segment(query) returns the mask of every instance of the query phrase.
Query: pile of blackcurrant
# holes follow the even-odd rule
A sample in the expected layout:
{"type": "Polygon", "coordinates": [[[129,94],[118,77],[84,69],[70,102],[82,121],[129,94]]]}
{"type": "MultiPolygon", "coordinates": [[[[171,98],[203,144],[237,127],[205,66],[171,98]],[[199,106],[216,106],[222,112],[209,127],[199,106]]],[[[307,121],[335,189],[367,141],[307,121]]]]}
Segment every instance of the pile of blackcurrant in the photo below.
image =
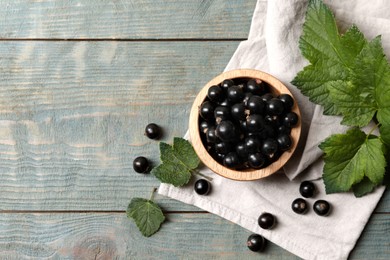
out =
{"type": "Polygon", "coordinates": [[[275,95],[270,91],[272,87],[259,79],[243,78],[225,79],[221,84],[211,86],[208,90],[207,96],[199,108],[199,128],[202,141],[206,149],[213,158],[224,166],[233,169],[260,169],[266,167],[279,158],[283,152],[291,148],[293,141],[290,135],[292,127],[296,126],[298,122],[298,115],[292,111],[294,100],[290,94],[275,95]]]}

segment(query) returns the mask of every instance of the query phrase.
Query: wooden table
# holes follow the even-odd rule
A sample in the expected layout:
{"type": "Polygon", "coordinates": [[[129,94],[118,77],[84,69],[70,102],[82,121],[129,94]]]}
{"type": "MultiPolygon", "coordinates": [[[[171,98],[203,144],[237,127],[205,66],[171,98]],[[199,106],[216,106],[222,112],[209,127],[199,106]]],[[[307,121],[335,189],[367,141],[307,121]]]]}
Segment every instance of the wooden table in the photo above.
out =
{"type": "MultiPolygon", "coordinates": [[[[143,155],[158,163],[158,142],[147,139],[143,134],[145,125],[151,121],[160,124],[165,130],[163,141],[170,142],[174,136],[183,136],[187,128],[190,107],[197,92],[210,79],[222,71],[240,42],[246,39],[256,0],[214,1],[173,0],[123,1],[88,0],[84,1],[55,0],[39,1],[15,0],[1,2],[0,17],[0,70],[1,76],[0,99],[0,259],[255,259],[261,256],[246,249],[245,242],[250,232],[221,218],[198,209],[160,196],[155,197],[166,213],[168,219],[159,232],[150,238],[143,238],[133,223],[126,218],[125,210],[132,197],[148,197],[151,190],[160,183],[151,175],[136,174],[132,168],[134,156],[143,155]]],[[[388,259],[390,252],[390,195],[388,191],[378,206],[351,256],[351,259],[388,259]]],[[[261,257],[269,259],[295,259],[292,254],[271,243],[261,257]]]]}

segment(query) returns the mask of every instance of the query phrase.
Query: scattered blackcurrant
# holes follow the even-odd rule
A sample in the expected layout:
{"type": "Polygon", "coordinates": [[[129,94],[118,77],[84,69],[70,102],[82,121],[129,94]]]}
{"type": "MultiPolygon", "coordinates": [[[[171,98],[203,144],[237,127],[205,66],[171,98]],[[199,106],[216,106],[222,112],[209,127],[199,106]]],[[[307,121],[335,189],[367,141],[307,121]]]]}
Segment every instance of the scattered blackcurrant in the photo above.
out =
{"type": "Polygon", "coordinates": [[[266,241],[263,236],[262,236],[258,234],[252,234],[248,237],[247,242],[247,246],[250,250],[255,252],[259,252],[263,251],[265,247],[266,241]]]}
{"type": "Polygon", "coordinates": [[[145,134],[148,138],[153,139],[158,139],[161,135],[161,131],[160,127],[157,124],[153,123],[149,123],[145,128],[145,134]]]}
{"type": "Polygon", "coordinates": [[[200,195],[206,195],[210,192],[211,188],[211,183],[204,179],[200,179],[195,182],[194,187],[195,192],[200,195]]]}
{"type": "Polygon", "coordinates": [[[307,211],[308,210],[308,206],[306,200],[305,200],[301,198],[298,198],[293,201],[291,206],[293,211],[298,214],[305,214],[307,211]]]}
{"type": "Polygon", "coordinates": [[[136,157],[133,161],[133,169],[138,173],[147,173],[149,169],[149,162],[146,157],[140,156],[138,157],[136,157]]]}
{"type": "Polygon", "coordinates": [[[261,228],[266,229],[271,229],[275,226],[276,222],[276,218],[270,213],[263,213],[259,216],[258,221],[258,223],[261,228]]]}
{"type": "Polygon", "coordinates": [[[310,198],[314,196],[316,189],[314,183],[310,181],[303,181],[300,185],[299,190],[300,194],[304,197],[306,198],[310,198]]]}
{"type": "Polygon", "coordinates": [[[328,201],[322,200],[317,200],[313,205],[313,209],[315,212],[317,214],[321,216],[326,216],[330,213],[331,207],[331,206],[328,201]]]}

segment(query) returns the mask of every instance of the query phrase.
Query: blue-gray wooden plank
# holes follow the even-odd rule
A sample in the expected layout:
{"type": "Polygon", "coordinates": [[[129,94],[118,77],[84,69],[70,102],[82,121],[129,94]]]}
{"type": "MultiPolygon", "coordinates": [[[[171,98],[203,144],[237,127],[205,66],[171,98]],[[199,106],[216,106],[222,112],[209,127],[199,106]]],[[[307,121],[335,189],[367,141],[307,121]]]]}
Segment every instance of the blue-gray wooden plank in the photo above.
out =
{"type": "MultiPolygon", "coordinates": [[[[60,0],[38,1],[14,0],[12,1],[2,1],[0,11],[0,38],[14,39],[19,38],[76,39],[102,38],[117,39],[128,39],[195,38],[246,38],[254,9],[256,4],[256,0],[236,0],[232,1],[216,0],[204,0],[200,1],[188,0],[148,0],[136,1],[74,0],[70,1],[60,0]]],[[[261,0],[261,4],[265,6],[267,1],[261,0]]]]}
{"type": "MultiPolygon", "coordinates": [[[[21,213],[17,214],[0,214],[0,259],[147,259],[257,259],[261,258],[270,259],[300,259],[272,243],[268,243],[265,251],[261,253],[255,253],[248,250],[246,246],[246,239],[252,233],[215,215],[198,213],[184,214],[168,214],[167,219],[160,231],[151,237],[146,238],[141,235],[133,222],[126,218],[125,213],[72,213],[58,214],[48,213],[42,214],[21,213]]],[[[388,260],[389,250],[390,214],[374,214],[365,231],[351,255],[350,259],[378,259],[388,260]]]]}
{"type": "Polygon", "coordinates": [[[159,123],[166,133],[162,141],[171,142],[174,136],[183,136],[187,128],[190,107],[197,93],[207,81],[221,72],[238,45],[237,41],[217,42],[73,42],[22,41],[0,43],[1,70],[0,96],[0,210],[124,210],[131,197],[147,195],[159,183],[153,176],[136,174],[131,167],[134,156],[145,155],[155,163],[159,162],[158,142],[147,139],[144,135],[144,128],[148,122],[159,123]]]}

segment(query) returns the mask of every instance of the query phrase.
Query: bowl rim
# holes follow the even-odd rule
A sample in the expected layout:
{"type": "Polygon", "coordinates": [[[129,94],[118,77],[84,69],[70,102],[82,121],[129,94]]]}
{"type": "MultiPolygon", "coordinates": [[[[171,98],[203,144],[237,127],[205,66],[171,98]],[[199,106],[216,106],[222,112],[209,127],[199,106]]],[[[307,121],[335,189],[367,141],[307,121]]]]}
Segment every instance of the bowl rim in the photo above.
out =
{"type": "Polygon", "coordinates": [[[295,150],[299,141],[301,132],[301,114],[295,98],[287,87],[279,80],[273,76],[263,71],[251,69],[237,69],[224,72],[220,74],[208,82],[200,91],[196,97],[191,108],[189,123],[189,134],[192,145],[200,160],[211,170],[219,175],[229,179],[247,181],[261,179],[279,171],[291,157],[295,150]],[[265,168],[259,169],[236,170],[228,168],[219,163],[214,159],[213,159],[204,146],[199,133],[199,107],[206,97],[208,89],[212,86],[220,83],[226,79],[234,79],[236,78],[250,78],[259,79],[269,84],[272,88],[272,93],[277,94],[285,93],[291,95],[294,100],[293,112],[297,113],[299,119],[297,125],[291,129],[290,135],[293,143],[291,148],[283,153],[280,158],[265,168]]]}

